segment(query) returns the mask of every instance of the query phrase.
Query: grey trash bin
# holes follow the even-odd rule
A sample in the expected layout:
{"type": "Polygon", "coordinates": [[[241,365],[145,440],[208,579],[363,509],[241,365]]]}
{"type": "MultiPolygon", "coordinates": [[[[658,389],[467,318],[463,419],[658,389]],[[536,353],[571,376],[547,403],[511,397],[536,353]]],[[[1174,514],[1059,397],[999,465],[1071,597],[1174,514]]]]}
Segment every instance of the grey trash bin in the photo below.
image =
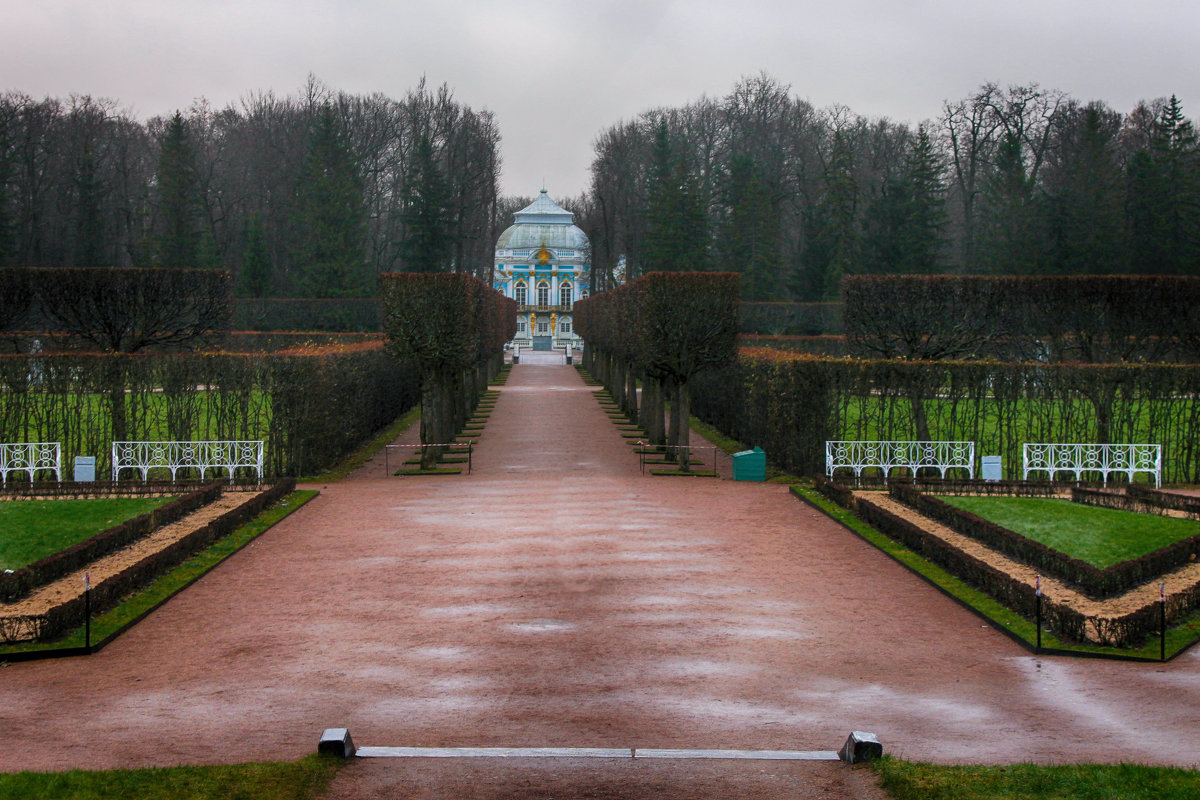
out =
{"type": "Polygon", "coordinates": [[[757,446],[750,450],[734,453],[732,457],[734,481],[754,481],[761,482],[765,481],[766,465],[765,452],[757,446]]]}

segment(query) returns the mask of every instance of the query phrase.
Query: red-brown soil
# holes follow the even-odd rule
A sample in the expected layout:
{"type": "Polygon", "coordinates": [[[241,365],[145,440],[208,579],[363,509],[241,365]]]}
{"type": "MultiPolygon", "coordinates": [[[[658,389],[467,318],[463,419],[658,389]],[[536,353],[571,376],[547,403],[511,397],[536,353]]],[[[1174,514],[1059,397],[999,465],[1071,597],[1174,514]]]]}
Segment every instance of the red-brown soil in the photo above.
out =
{"type": "MultiPolygon", "coordinates": [[[[915,759],[980,762],[1132,761],[1194,765],[1200,760],[1200,650],[1163,665],[1034,657],[843,528],[790,497],[785,486],[641,476],[636,459],[572,368],[516,366],[478,445],[473,475],[388,478],[381,455],[349,480],[321,487],[321,495],[94,657],[16,664],[0,670],[0,770],[88,768],[295,758],[313,751],[323,727],[348,727],[359,745],[398,745],[836,749],[852,729],[875,731],[889,752],[915,759]]],[[[879,797],[863,774],[834,763],[494,761],[358,760],[340,774],[329,797],[879,797]]]]}

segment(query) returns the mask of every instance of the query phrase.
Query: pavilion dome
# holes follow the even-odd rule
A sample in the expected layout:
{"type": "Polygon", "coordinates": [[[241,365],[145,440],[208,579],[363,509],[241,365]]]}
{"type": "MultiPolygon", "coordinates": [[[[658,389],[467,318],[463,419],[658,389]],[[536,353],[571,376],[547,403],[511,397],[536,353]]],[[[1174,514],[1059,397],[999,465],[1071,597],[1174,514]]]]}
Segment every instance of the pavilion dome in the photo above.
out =
{"type": "Polygon", "coordinates": [[[562,208],[549,197],[546,190],[542,189],[537,200],[514,214],[514,224],[506,229],[499,237],[496,243],[496,250],[546,247],[585,250],[588,246],[588,238],[582,230],[573,224],[573,213],[562,208]]]}

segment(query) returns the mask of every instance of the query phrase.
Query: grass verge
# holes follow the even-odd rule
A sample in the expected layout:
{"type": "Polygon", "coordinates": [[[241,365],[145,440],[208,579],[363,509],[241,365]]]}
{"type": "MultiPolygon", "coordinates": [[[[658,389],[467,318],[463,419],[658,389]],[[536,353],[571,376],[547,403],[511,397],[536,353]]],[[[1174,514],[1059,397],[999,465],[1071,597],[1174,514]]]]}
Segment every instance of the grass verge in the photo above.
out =
{"type": "Polygon", "coordinates": [[[295,762],[272,762],[236,765],[198,766],[101,771],[27,772],[0,774],[0,798],[38,798],[42,800],[95,800],[99,798],[119,798],[123,800],[252,800],[314,800],[324,792],[343,762],[340,758],[312,755],[295,762]]]}
{"type": "MultiPolygon", "coordinates": [[[[807,485],[793,485],[791,491],[799,498],[821,511],[920,576],[946,594],[977,613],[999,630],[1032,650],[1036,646],[1037,632],[1034,622],[1026,619],[878,531],[845,509],[829,500],[807,485]]],[[[1158,661],[1161,642],[1153,636],[1139,649],[1125,649],[1067,642],[1043,630],[1042,645],[1044,650],[1058,651],[1063,654],[1158,661]]],[[[1200,612],[1195,612],[1166,631],[1166,656],[1170,658],[1200,641],[1200,612]]]]}
{"type": "MultiPolygon", "coordinates": [[[[252,520],[160,577],[144,589],[127,598],[111,610],[95,617],[91,625],[91,639],[95,650],[112,640],[178,593],[207,573],[284,518],[302,506],[318,494],[316,490],[300,490],[292,493],[273,506],[266,509],[252,520]]],[[[29,643],[0,647],[0,660],[10,656],[84,647],[85,635],[82,626],[58,640],[48,643],[29,643]]]]}
{"type": "Polygon", "coordinates": [[[1096,800],[1182,800],[1200,797],[1200,771],[1166,767],[1155,767],[1129,764],[1107,765],[1086,764],[1051,766],[1024,764],[1001,766],[948,766],[906,761],[886,756],[871,765],[881,779],[881,784],[895,800],[1096,800]]]}

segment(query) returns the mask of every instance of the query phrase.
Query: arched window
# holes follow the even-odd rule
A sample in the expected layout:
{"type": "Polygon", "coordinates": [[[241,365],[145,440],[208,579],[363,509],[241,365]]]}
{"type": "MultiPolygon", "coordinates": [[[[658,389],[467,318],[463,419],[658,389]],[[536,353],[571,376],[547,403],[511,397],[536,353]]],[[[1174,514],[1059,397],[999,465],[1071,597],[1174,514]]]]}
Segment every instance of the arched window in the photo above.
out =
{"type": "Polygon", "coordinates": [[[560,296],[559,305],[569,309],[572,304],[572,285],[568,282],[560,283],[560,296]]]}
{"type": "Polygon", "coordinates": [[[514,298],[518,306],[522,306],[527,305],[527,287],[524,281],[519,281],[515,284],[514,293],[514,298]]]}
{"type": "Polygon", "coordinates": [[[543,280],[537,284],[537,304],[540,306],[549,306],[549,283],[543,280]]]}

